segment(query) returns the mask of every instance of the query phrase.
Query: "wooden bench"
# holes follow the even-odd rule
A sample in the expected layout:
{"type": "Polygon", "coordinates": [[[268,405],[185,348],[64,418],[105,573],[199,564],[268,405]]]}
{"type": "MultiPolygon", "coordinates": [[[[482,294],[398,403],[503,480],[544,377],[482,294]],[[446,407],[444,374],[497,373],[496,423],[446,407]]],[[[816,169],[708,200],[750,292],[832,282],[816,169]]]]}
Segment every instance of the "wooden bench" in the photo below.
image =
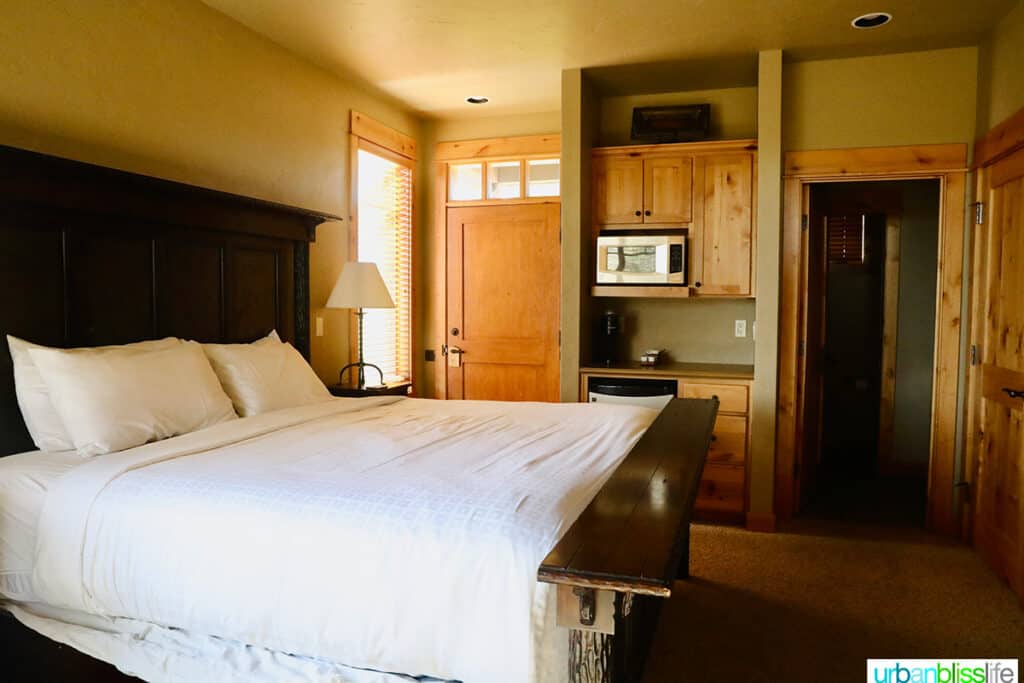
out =
{"type": "Polygon", "coordinates": [[[699,486],[719,406],[718,399],[672,399],[577,520],[541,564],[537,574],[540,581],[558,585],[557,625],[570,629],[569,675],[571,683],[634,683],[640,680],[663,600],[671,596],[673,581],[689,576],[689,530],[699,486]]]}

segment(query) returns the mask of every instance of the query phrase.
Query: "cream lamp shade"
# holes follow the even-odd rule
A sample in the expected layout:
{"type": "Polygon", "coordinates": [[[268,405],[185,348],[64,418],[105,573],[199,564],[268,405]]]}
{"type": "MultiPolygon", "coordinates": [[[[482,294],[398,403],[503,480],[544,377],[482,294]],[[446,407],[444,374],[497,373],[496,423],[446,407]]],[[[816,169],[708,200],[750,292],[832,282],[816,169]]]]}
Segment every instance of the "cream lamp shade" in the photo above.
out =
{"type": "Polygon", "coordinates": [[[351,261],[346,263],[326,303],[325,308],[394,308],[394,303],[375,263],[351,261]]]}

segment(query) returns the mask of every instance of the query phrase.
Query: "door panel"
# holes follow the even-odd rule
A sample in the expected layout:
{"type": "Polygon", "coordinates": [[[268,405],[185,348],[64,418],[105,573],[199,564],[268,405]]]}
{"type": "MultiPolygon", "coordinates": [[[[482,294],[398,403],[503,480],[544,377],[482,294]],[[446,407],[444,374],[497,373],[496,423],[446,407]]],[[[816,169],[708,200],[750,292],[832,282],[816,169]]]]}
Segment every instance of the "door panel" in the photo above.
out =
{"type": "Polygon", "coordinates": [[[1007,580],[1018,596],[1024,597],[1024,538],[1021,531],[1024,508],[1021,504],[1024,460],[1024,395],[1010,394],[1015,391],[1024,392],[1024,310],[1020,293],[1024,287],[1024,151],[1019,151],[981,173],[979,197],[985,202],[989,220],[977,230],[978,249],[973,286],[981,299],[977,314],[985,316],[975,327],[975,343],[980,351],[980,363],[972,369],[972,382],[979,390],[972,391],[973,403],[969,424],[974,425],[974,440],[970,445],[976,469],[974,476],[973,534],[976,547],[998,574],[1007,580]]]}
{"type": "Polygon", "coordinates": [[[448,247],[448,293],[447,344],[450,350],[447,367],[448,397],[456,399],[557,401],[559,397],[559,357],[560,255],[559,240],[560,208],[558,204],[536,204],[448,209],[448,247]]]}
{"type": "Polygon", "coordinates": [[[691,220],[693,161],[691,157],[656,157],[644,160],[643,165],[644,200],[644,222],[650,224],[672,224],[689,223],[691,220]]]}
{"type": "Polygon", "coordinates": [[[644,197],[643,162],[640,158],[628,157],[608,157],[595,160],[594,166],[595,182],[595,221],[600,224],[634,224],[643,222],[642,210],[644,197]]]}

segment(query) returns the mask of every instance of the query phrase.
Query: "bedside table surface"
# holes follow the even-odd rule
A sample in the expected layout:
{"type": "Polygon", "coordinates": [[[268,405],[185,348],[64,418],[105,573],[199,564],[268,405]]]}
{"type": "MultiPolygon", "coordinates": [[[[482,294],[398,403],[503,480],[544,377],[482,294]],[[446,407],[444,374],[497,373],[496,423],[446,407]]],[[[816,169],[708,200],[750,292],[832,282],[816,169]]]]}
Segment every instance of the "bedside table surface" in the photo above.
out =
{"type": "Polygon", "coordinates": [[[411,387],[411,382],[397,382],[375,387],[371,386],[360,389],[348,385],[334,384],[327,387],[330,393],[335,396],[342,397],[362,397],[388,395],[396,395],[403,396],[408,395],[411,387]]]}

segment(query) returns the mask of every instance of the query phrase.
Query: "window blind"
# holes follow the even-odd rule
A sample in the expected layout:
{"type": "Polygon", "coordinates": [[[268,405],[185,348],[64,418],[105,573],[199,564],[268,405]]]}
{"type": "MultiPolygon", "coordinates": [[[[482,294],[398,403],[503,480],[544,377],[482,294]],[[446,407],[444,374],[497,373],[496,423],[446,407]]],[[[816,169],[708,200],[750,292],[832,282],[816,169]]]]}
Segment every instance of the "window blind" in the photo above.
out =
{"type": "MultiPolygon", "coordinates": [[[[357,160],[357,260],[376,263],[395,304],[395,309],[364,309],[363,352],[365,361],[381,367],[386,382],[411,380],[412,352],[412,307],[411,294],[412,272],[413,171],[411,167],[360,148],[357,160]]],[[[367,375],[368,382],[376,382],[375,374],[371,369],[367,375]]]]}

